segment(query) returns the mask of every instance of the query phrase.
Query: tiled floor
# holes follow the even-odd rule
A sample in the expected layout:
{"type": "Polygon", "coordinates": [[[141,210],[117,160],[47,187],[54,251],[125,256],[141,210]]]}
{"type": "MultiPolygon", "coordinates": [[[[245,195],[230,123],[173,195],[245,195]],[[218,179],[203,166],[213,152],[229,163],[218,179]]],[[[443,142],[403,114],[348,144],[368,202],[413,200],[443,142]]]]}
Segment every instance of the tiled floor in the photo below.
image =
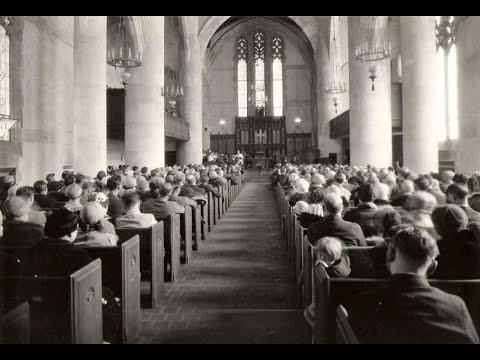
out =
{"type": "Polygon", "coordinates": [[[183,266],[178,283],[167,284],[165,298],[157,308],[142,310],[143,322],[136,343],[307,343],[309,337],[303,316],[303,312],[295,307],[295,297],[294,284],[288,279],[286,259],[282,251],[281,229],[273,194],[267,182],[249,182],[229,210],[202,244],[200,251],[195,253],[189,265],[183,266]]]}

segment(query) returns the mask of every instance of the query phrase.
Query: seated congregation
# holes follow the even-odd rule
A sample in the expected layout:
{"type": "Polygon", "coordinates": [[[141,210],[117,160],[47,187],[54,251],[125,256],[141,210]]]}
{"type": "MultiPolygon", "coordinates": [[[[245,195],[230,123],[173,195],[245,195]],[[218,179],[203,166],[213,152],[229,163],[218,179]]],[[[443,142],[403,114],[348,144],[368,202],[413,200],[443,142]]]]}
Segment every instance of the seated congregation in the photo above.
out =
{"type": "Polygon", "coordinates": [[[407,168],[384,168],[313,164],[307,165],[278,164],[270,174],[282,220],[282,225],[291,273],[299,285],[298,290],[306,319],[312,330],[312,340],[318,343],[479,343],[480,317],[480,208],[477,203],[480,186],[480,172],[469,175],[447,171],[440,173],[414,174],[407,168]]]}
{"type": "Polygon", "coordinates": [[[193,250],[198,250],[202,241],[238,194],[244,181],[243,170],[235,166],[197,165],[165,167],[151,170],[126,165],[119,168],[109,167],[108,172],[99,171],[95,178],[65,170],[60,180],[56,180],[54,174],[47,174],[46,181],[38,180],[31,186],[16,183],[13,176],[5,176],[3,189],[0,196],[0,343],[22,342],[43,343],[131,343],[139,329],[141,318],[140,307],[155,308],[163,295],[163,283],[174,281],[180,263],[187,264],[193,250]],[[141,286],[145,281],[148,285],[148,292],[141,286]]]}

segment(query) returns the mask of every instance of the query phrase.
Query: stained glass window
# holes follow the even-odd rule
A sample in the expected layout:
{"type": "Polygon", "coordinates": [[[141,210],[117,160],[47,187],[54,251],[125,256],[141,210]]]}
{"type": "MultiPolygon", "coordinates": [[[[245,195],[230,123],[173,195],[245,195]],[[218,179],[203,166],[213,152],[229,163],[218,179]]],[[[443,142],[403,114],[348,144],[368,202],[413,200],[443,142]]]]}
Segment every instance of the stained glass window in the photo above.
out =
{"type": "Polygon", "coordinates": [[[265,35],[261,32],[257,32],[255,35],[255,103],[257,108],[265,108],[265,44],[265,35]]]}
{"type": "Polygon", "coordinates": [[[439,113],[439,140],[441,141],[458,139],[458,119],[457,68],[457,61],[455,40],[456,30],[458,23],[458,17],[450,16],[436,16],[437,55],[438,94],[440,100],[439,113]]]}
{"type": "MultiPolygon", "coordinates": [[[[1,17],[0,22],[0,117],[10,117],[10,111],[11,101],[10,96],[10,38],[7,32],[6,26],[10,24],[8,17],[1,17]]],[[[10,141],[10,131],[0,138],[0,141],[10,141]]]]}
{"type": "Polygon", "coordinates": [[[281,38],[275,37],[272,41],[273,67],[272,66],[273,89],[273,108],[274,116],[283,116],[283,65],[282,67],[283,59],[283,42],[281,38]]]}
{"type": "Polygon", "coordinates": [[[247,64],[248,53],[247,46],[247,42],[245,38],[240,38],[237,43],[237,61],[238,91],[238,117],[247,117],[248,97],[248,87],[247,64]]]}
{"type": "Polygon", "coordinates": [[[10,116],[10,88],[9,84],[10,78],[10,39],[3,24],[0,24],[0,115],[10,116]]]}

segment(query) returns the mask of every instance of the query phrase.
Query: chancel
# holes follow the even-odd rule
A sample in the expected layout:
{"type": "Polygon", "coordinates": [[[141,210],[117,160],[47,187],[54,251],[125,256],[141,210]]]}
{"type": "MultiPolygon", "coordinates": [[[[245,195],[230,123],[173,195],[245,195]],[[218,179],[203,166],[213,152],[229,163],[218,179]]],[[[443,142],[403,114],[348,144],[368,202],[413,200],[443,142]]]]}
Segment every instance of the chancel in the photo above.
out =
{"type": "Polygon", "coordinates": [[[269,343],[278,344],[480,343],[480,156],[480,102],[475,98],[480,91],[480,16],[0,16],[0,343],[109,344],[269,343]]]}

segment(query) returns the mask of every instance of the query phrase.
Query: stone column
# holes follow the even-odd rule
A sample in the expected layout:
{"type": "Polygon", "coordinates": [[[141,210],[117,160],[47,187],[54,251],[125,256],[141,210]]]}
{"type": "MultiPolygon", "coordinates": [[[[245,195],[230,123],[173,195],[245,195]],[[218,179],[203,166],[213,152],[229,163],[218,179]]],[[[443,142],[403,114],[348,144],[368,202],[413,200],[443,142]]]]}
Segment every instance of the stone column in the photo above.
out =
{"type": "Polygon", "coordinates": [[[165,156],[165,126],[164,99],[161,95],[161,90],[164,85],[164,16],[151,16],[150,21],[150,36],[143,53],[143,64],[139,67],[131,70],[131,81],[126,90],[125,125],[125,163],[134,166],[154,168],[164,166],[165,156]]]}
{"type": "Polygon", "coordinates": [[[390,59],[383,60],[379,63],[380,69],[375,80],[375,91],[371,90],[372,84],[368,70],[370,63],[355,60],[353,56],[358,40],[360,16],[348,17],[349,51],[350,55],[349,68],[350,100],[350,152],[351,164],[365,166],[369,164],[379,167],[387,167],[392,165],[392,134],[391,101],[390,59]]]}
{"type": "Polygon", "coordinates": [[[185,75],[185,93],[183,101],[185,105],[185,120],[189,122],[190,140],[186,142],[180,142],[178,146],[177,157],[177,162],[179,165],[188,164],[202,164],[202,147],[203,135],[202,112],[202,63],[201,54],[197,44],[186,50],[185,75]]]}
{"type": "Polygon", "coordinates": [[[67,136],[66,125],[72,121],[71,117],[73,66],[73,36],[72,32],[74,21],[73,17],[38,16],[28,16],[23,19],[23,34],[17,30],[12,33],[12,54],[17,55],[10,76],[14,79],[11,90],[15,97],[11,107],[12,117],[22,122],[17,124],[16,137],[16,142],[1,144],[0,158],[4,164],[12,166],[18,157],[17,182],[21,185],[32,185],[36,180],[45,179],[46,174],[55,173],[58,179],[64,165],[70,164],[63,161],[66,154],[72,146],[72,139],[67,136]],[[22,66],[23,73],[19,72],[22,66]]]}
{"type": "Polygon", "coordinates": [[[478,154],[478,150],[480,142],[480,102],[477,98],[480,91],[480,58],[478,50],[479,46],[476,35],[480,29],[480,22],[478,17],[474,16],[465,18],[458,26],[456,38],[458,79],[458,122],[459,127],[458,150],[457,157],[455,160],[455,170],[470,174],[480,169],[480,157],[478,154]]]}
{"type": "Polygon", "coordinates": [[[402,108],[404,165],[416,173],[427,173],[438,170],[437,102],[436,93],[436,47],[435,20],[434,16],[401,16],[401,43],[402,65],[402,108]]]}
{"type": "Polygon", "coordinates": [[[107,16],[75,16],[74,25],[74,91],[73,110],[74,130],[73,134],[74,152],[74,169],[88,176],[95,176],[99,170],[106,170],[107,162],[106,108],[106,34],[107,16]]]}

